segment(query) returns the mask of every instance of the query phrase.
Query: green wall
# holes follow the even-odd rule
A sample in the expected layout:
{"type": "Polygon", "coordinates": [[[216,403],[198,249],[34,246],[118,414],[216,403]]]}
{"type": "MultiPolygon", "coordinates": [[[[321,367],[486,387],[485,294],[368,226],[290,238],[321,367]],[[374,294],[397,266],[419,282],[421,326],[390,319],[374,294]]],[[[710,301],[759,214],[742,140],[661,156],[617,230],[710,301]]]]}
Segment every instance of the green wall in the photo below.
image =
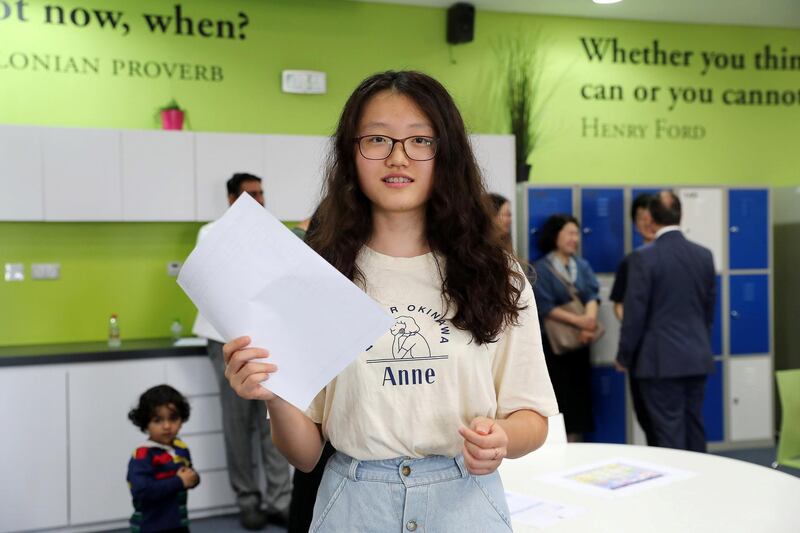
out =
{"type": "MultiPolygon", "coordinates": [[[[180,2],[183,15],[197,24],[202,19],[230,21],[236,38],[203,37],[196,32],[191,36],[149,31],[142,14],[173,14],[176,2],[107,0],[47,2],[28,0],[21,17],[14,2],[0,2],[0,61],[0,123],[110,128],[155,128],[155,110],[174,98],[188,109],[191,129],[199,131],[330,134],[347,95],[364,76],[382,69],[421,69],[440,79],[453,93],[471,130],[477,133],[508,133],[508,124],[500,98],[503,77],[498,68],[497,44],[510,36],[521,35],[537,50],[537,143],[528,160],[533,164],[532,180],[541,183],[602,183],[755,184],[785,186],[800,183],[800,153],[792,147],[800,133],[800,94],[792,105],[768,106],[725,105],[721,100],[724,90],[772,89],[796,94],[800,89],[800,70],[768,71],[755,69],[754,54],[767,45],[800,56],[800,30],[644,23],[477,12],[475,42],[451,47],[445,43],[445,13],[443,9],[324,0],[235,0],[225,3],[202,0],[180,2]],[[622,48],[649,47],[656,38],[662,48],[693,52],[688,66],[637,65],[589,61],[580,37],[616,38],[622,48]],[[280,71],[284,69],[323,70],[329,75],[326,95],[292,95],[280,93],[280,71]],[[710,89],[712,103],[680,103],[670,111],[669,87],[710,89]],[[742,55],[745,68],[703,71],[702,52],[742,55]],[[129,31],[97,26],[96,18],[83,27],[83,14],[93,10],[118,11],[129,31]],[[581,89],[610,91],[614,84],[623,92],[623,100],[601,101],[581,98],[581,89]],[[656,124],[678,127],[676,131],[703,132],[702,139],[656,137],[656,124]],[[611,132],[644,132],[644,138],[596,137],[582,125],[595,123],[611,132]],[[67,22],[62,25],[45,22],[45,4],[64,7],[67,22]],[[637,86],[660,87],[656,101],[637,102],[632,92],[637,86]],[[169,79],[165,70],[182,66],[192,78],[200,66],[208,79],[169,79]],[[131,61],[153,74],[160,63],[159,76],[135,75],[131,61]],[[50,71],[34,66],[34,56],[50,60],[50,71]],[[210,79],[214,68],[222,79],[210,79]],[[68,19],[74,9],[77,25],[68,19]]],[[[52,282],[0,283],[0,345],[104,339],[107,314],[119,311],[125,338],[165,336],[174,315],[190,325],[194,311],[166,271],[166,262],[185,258],[193,245],[198,224],[134,224],[0,223],[0,262],[61,262],[62,279],[52,282]]]]}
{"type": "Polygon", "coordinates": [[[168,337],[170,324],[178,316],[187,330],[192,325],[195,309],[172,277],[167,275],[167,261],[184,260],[193,247],[201,223],[5,223],[0,226],[1,262],[26,262],[26,280],[22,282],[1,282],[0,291],[0,337],[4,345],[100,340],[106,338],[109,314],[119,313],[122,338],[168,337]],[[61,266],[60,280],[30,280],[30,263],[59,262],[61,266]]]}

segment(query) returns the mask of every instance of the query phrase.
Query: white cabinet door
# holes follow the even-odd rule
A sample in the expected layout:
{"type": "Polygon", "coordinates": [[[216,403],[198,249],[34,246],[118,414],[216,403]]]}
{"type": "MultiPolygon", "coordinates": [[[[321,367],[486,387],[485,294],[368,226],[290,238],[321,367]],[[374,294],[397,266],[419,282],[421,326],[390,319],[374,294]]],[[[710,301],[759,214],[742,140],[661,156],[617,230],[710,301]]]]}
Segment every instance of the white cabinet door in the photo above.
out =
{"type": "Polygon", "coordinates": [[[208,471],[223,470],[227,468],[224,439],[222,432],[210,433],[192,435],[188,434],[184,435],[183,439],[189,448],[194,466],[202,476],[202,473],[208,471]]]}
{"type": "Polygon", "coordinates": [[[43,128],[20,126],[12,126],[0,125],[0,220],[22,221],[29,220],[44,220],[43,204],[43,181],[41,137],[43,128]]]}
{"type": "Polygon", "coordinates": [[[2,433],[0,440],[0,527],[1,532],[62,527],[68,524],[67,504],[68,476],[67,455],[66,372],[63,367],[37,367],[22,368],[7,367],[0,370],[0,426],[2,433]]]}
{"type": "Polygon", "coordinates": [[[111,130],[48,128],[43,131],[44,209],[45,219],[51,221],[109,221],[122,219],[121,175],[120,170],[120,132],[111,130]]]}
{"type": "MultiPolygon", "coordinates": [[[[210,357],[206,355],[200,355],[195,357],[183,357],[166,359],[167,382],[186,396],[219,394],[219,385],[217,376],[213,369],[210,357]]],[[[197,348],[201,351],[206,348],[197,348]]],[[[225,386],[228,386],[226,381],[225,386]]]]}
{"type": "Polygon", "coordinates": [[[202,433],[219,432],[223,430],[222,419],[221,403],[218,395],[210,395],[208,396],[198,396],[188,398],[191,408],[190,418],[183,426],[181,434],[185,435],[202,433]]]}
{"type": "Polygon", "coordinates": [[[263,135],[265,163],[264,187],[266,208],[279,220],[292,221],[299,221],[311,216],[319,201],[323,177],[324,162],[328,152],[330,138],[321,136],[275,135],[263,135]]]}
{"type": "MultiPolygon", "coordinates": [[[[196,219],[202,221],[216,220],[224,213],[228,206],[226,183],[234,173],[241,172],[253,174],[263,179],[265,174],[263,140],[261,135],[214,133],[195,133],[196,219]]],[[[268,198],[272,191],[265,189],[265,193],[268,198]]]]}
{"type": "Polygon", "coordinates": [[[678,191],[682,206],[682,213],[681,228],[687,238],[711,250],[713,254],[716,272],[722,272],[723,244],[724,233],[723,228],[723,189],[705,188],[683,188],[678,191]]]}
{"type": "Polygon", "coordinates": [[[159,131],[129,130],[122,132],[122,193],[123,219],[129,221],[186,221],[195,220],[194,169],[194,147],[192,134],[175,131],[159,131]]]}
{"type": "Polygon", "coordinates": [[[130,409],[138,403],[139,396],[150,387],[165,382],[165,367],[163,359],[149,359],[140,361],[76,364],[69,367],[70,481],[70,493],[71,525],[125,519],[129,518],[133,510],[131,498],[126,479],[128,461],[137,445],[146,440],[146,436],[128,420],[127,416],[130,409]]]}
{"type": "Polygon", "coordinates": [[[743,358],[733,357],[730,361],[729,389],[730,437],[731,441],[771,439],[772,435],[773,410],[772,405],[772,366],[770,357],[749,357],[743,358]]]}
{"type": "Polygon", "coordinates": [[[187,507],[190,512],[190,517],[192,511],[202,509],[217,509],[222,507],[234,505],[236,501],[236,496],[231,488],[227,470],[218,470],[207,472],[201,472],[201,483],[189,493],[187,507]]]}

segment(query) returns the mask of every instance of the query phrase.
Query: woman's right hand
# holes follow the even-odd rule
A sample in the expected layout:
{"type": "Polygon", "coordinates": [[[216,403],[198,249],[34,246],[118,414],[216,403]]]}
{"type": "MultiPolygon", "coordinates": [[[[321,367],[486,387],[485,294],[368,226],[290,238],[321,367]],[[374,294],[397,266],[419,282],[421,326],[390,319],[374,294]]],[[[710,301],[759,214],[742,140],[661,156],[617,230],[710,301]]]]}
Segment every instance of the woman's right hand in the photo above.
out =
{"type": "Polygon", "coordinates": [[[248,347],[251,340],[248,336],[243,336],[235,339],[225,344],[223,350],[225,365],[225,376],[230,385],[239,396],[246,399],[263,400],[271,400],[276,397],[274,393],[260,385],[261,382],[269,379],[271,374],[277,372],[277,366],[270,363],[253,362],[252,359],[269,358],[269,352],[261,348],[248,347]]]}
{"type": "Polygon", "coordinates": [[[596,330],[597,326],[597,322],[595,318],[587,315],[578,315],[575,320],[574,325],[579,329],[592,332],[596,330]]]}

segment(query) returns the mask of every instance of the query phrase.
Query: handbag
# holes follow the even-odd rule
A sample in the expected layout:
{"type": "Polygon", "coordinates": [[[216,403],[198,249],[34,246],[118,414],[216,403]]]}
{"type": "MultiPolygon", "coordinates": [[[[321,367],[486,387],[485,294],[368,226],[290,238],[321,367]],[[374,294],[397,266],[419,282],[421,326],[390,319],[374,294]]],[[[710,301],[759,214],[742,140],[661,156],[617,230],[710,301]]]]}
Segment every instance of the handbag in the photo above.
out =
{"type": "MultiPolygon", "coordinates": [[[[551,348],[555,355],[559,355],[579,349],[585,345],[580,338],[581,330],[574,326],[545,316],[543,323],[544,329],[550,343],[551,348]]],[[[557,307],[573,314],[581,315],[585,314],[585,307],[578,295],[578,291],[572,282],[566,278],[549,265],[547,266],[566,287],[572,300],[557,307]]],[[[594,333],[592,343],[600,339],[606,330],[601,323],[597,322],[597,328],[594,333]]]]}

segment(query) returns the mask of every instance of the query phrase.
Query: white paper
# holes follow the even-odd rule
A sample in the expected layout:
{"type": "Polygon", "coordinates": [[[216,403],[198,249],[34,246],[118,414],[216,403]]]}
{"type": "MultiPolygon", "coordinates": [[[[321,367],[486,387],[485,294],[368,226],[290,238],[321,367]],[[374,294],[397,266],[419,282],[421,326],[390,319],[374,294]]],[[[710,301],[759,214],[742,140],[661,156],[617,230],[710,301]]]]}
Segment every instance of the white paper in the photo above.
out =
{"type": "Polygon", "coordinates": [[[251,346],[266,348],[270,353],[268,360],[279,368],[263,386],[304,411],[318,392],[360,354],[391,327],[394,321],[381,306],[319,256],[247,194],[243,194],[197,245],[185,262],[178,277],[178,283],[213,327],[228,341],[244,335],[251,337],[251,346]]]}
{"type": "Polygon", "coordinates": [[[667,485],[676,481],[692,477],[696,473],[662,465],[658,465],[628,458],[612,458],[598,462],[586,464],[563,471],[544,475],[537,478],[543,481],[586,493],[613,498],[636,493],[656,487],[667,485]]]}
{"type": "Polygon", "coordinates": [[[508,491],[505,493],[511,516],[512,521],[539,528],[552,526],[566,519],[577,516],[585,512],[585,508],[577,506],[571,506],[550,500],[535,498],[522,494],[508,491]]]}

